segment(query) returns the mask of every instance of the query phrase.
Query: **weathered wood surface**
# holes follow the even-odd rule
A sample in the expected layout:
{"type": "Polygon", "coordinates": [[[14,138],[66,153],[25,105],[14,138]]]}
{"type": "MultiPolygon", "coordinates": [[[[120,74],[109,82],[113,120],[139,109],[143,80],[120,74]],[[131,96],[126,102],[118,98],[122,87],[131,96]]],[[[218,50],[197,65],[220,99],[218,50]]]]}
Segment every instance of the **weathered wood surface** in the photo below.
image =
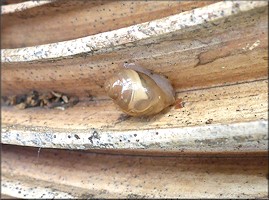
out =
{"type": "Polygon", "coordinates": [[[80,103],[64,111],[35,108],[20,110],[9,107],[2,107],[2,143],[42,147],[85,149],[99,148],[120,149],[144,149],[162,151],[211,152],[224,152],[265,151],[268,147],[267,141],[268,79],[268,35],[267,2],[220,2],[188,12],[184,12],[173,16],[80,39],[58,43],[18,49],[3,49],[2,78],[2,95],[11,95],[24,93],[34,89],[43,92],[53,90],[79,96],[80,103]],[[150,118],[134,118],[126,117],[106,96],[103,89],[103,83],[113,72],[121,68],[124,61],[134,62],[167,76],[172,82],[177,92],[177,97],[182,99],[185,107],[181,109],[170,108],[158,115],[150,118]],[[57,51],[65,47],[71,51],[57,51]],[[87,55],[89,48],[94,51],[87,55]],[[109,41],[116,47],[111,48],[109,41]],[[135,37],[127,37],[128,33],[135,37]],[[36,51],[41,51],[39,56],[36,51]]]}
{"type": "Polygon", "coordinates": [[[110,100],[94,101],[83,101],[71,108],[64,110],[33,108],[22,110],[10,107],[2,107],[2,142],[5,143],[43,147],[64,148],[84,149],[95,148],[120,148],[147,149],[151,150],[155,149],[164,150],[217,152],[226,151],[257,151],[261,150],[266,151],[268,147],[267,141],[268,125],[267,121],[268,99],[268,81],[264,80],[242,84],[238,84],[229,86],[190,91],[178,93],[178,97],[183,99],[185,107],[180,109],[170,108],[156,116],[148,118],[138,118],[128,117],[121,112],[110,100]]]}
{"type": "Polygon", "coordinates": [[[113,73],[121,68],[124,62],[134,62],[154,71],[168,76],[177,91],[195,88],[207,87],[267,78],[268,50],[268,19],[267,2],[240,2],[240,9],[235,8],[236,2],[221,2],[216,4],[212,4],[209,10],[205,7],[197,9],[193,12],[186,12],[160,20],[109,32],[99,34],[80,39],[65,42],[18,49],[2,49],[2,95],[8,95],[28,92],[34,88],[39,91],[59,90],[59,91],[84,97],[90,94],[100,99],[106,98],[103,87],[104,81],[113,73]],[[225,11],[228,17],[222,17],[222,12],[225,5],[229,7],[225,11]],[[53,60],[45,60],[49,57],[53,60]],[[158,23],[161,28],[157,28],[158,23]]]}
{"type": "Polygon", "coordinates": [[[11,146],[2,146],[2,172],[2,193],[22,198],[28,197],[37,198],[131,198],[259,198],[268,198],[268,154],[262,153],[253,155],[221,156],[216,155],[211,157],[203,156],[175,156],[170,157],[156,156],[130,156],[98,154],[75,151],[41,149],[38,157],[38,148],[30,148],[11,146]]]}
{"type": "Polygon", "coordinates": [[[240,198],[268,198],[268,1],[189,2],[165,1],[68,1],[51,2],[45,5],[41,2],[26,2],[2,6],[1,53],[1,95],[16,95],[35,90],[41,93],[53,90],[80,97],[80,102],[74,106],[64,110],[33,108],[23,110],[1,105],[1,163],[1,197],[34,198],[240,198]],[[177,98],[182,99],[184,107],[179,110],[172,106],[154,117],[142,118],[126,117],[112,102],[106,95],[103,88],[104,81],[113,73],[121,68],[124,62],[134,62],[168,77],[175,88],[177,98]]]}
{"type": "Polygon", "coordinates": [[[101,0],[95,1],[83,0],[75,1],[71,0],[59,1],[48,1],[32,2],[30,1],[12,5],[7,5],[2,7],[2,27],[1,31],[2,35],[2,48],[15,48],[32,46],[52,43],[74,39],[109,31],[132,25],[157,19],[214,3],[211,1],[202,1],[200,2],[186,1],[181,2],[177,1],[119,1],[101,0]]]}
{"type": "MultiPolygon", "coordinates": [[[[16,13],[27,10],[28,9],[35,8],[39,6],[41,6],[52,2],[56,0],[51,0],[33,1],[24,1],[23,3],[23,0],[13,0],[15,1],[6,0],[6,4],[1,5],[1,13],[2,15],[7,14],[16,13]]],[[[5,0],[2,1],[5,2],[5,0]]],[[[2,17],[1,19],[3,19],[2,17]]]]}
{"type": "MultiPolygon", "coordinates": [[[[223,134],[228,130],[224,129],[228,124],[249,122],[259,124],[267,119],[267,93],[268,35],[267,2],[219,2],[211,5],[148,22],[108,32],[73,40],[45,45],[15,49],[2,49],[2,95],[10,95],[26,93],[33,89],[42,92],[53,90],[79,96],[81,103],[65,111],[38,109],[17,110],[7,107],[2,108],[3,142],[13,144],[33,145],[45,147],[63,147],[86,148],[82,146],[88,143],[87,148],[100,147],[105,148],[104,144],[111,144],[108,137],[97,145],[89,144],[89,140],[65,140],[71,134],[84,138],[88,136],[89,129],[95,129],[99,132],[109,133],[113,137],[117,131],[126,138],[130,131],[138,132],[137,126],[155,133],[162,129],[164,134],[176,129],[179,136],[184,127],[203,128],[209,120],[212,126],[223,127],[223,134]],[[150,119],[125,118],[104,92],[103,83],[113,72],[121,68],[125,61],[135,62],[169,77],[177,92],[177,96],[185,101],[185,108],[177,110],[172,108],[150,119]],[[61,138],[43,142],[52,136],[48,132],[52,133],[57,131],[61,138]],[[22,140],[17,135],[28,134],[29,138],[22,140]],[[41,132],[46,135],[41,139],[36,139],[41,132]],[[93,97],[93,101],[88,101],[93,97]]],[[[268,126],[266,122],[256,127],[262,129],[263,146],[254,144],[258,140],[253,140],[250,150],[263,150],[267,147],[264,142],[266,140],[264,128],[268,126]]],[[[123,142],[115,146],[124,148],[131,146],[123,142]]],[[[168,149],[178,149],[177,143],[168,145],[168,149]]],[[[135,141],[130,145],[136,149],[140,144],[135,141]]],[[[223,149],[229,151],[233,150],[238,146],[233,143],[234,147],[223,149]]],[[[211,134],[213,130],[209,128],[207,133],[211,134]]],[[[199,148],[192,147],[195,152],[199,148]]],[[[148,138],[153,143],[152,138],[148,138]]]]}

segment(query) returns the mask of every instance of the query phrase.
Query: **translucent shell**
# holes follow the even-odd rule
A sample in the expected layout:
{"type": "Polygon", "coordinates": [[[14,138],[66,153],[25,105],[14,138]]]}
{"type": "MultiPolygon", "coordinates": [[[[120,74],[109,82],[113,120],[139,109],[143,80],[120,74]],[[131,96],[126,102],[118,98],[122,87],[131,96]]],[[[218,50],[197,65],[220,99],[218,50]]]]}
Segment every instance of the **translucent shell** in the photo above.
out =
{"type": "Polygon", "coordinates": [[[105,82],[105,89],[109,97],[111,97],[116,104],[126,113],[132,116],[147,116],[159,113],[162,110],[175,102],[175,94],[173,88],[170,83],[168,79],[161,75],[156,74],[149,70],[134,64],[127,64],[124,69],[115,74],[109,79],[105,82]]]}

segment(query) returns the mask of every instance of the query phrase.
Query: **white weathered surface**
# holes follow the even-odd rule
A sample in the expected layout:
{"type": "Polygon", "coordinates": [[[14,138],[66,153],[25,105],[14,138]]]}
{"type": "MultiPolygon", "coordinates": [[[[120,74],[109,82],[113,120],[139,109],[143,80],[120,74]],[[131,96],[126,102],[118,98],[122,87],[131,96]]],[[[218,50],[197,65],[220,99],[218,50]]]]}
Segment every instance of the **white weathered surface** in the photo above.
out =
{"type": "Polygon", "coordinates": [[[7,5],[1,6],[1,14],[9,14],[11,13],[23,11],[27,9],[33,8],[35,7],[44,5],[52,2],[56,0],[44,0],[40,1],[36,0],[38,1],[28,1],[20,3],[7,5]]]}
{"type": "Polygon", "coordinates": [[[114,50],[130,43],[136,42],[144,39],[151,38],[182,30],[206,23],[210,23],[220,19],[241,13],[250,10],[268,5],[267,1],[224,1],[226,2],[221,2],[175,15],[160,19],[119,29],[112,31],[98,34],[68,41],[49,44],[24,48],[12,49],[5,49],[1,50],[2,58],[2,62],[18,62],[31,61],[45,59],[61,58],[75,55],[89,53],[87,54],[114,50]]]}
{"type": "Polygon", "coordinates": [[[109,131],[110,132],[94,129],[87,130],[87,129],[72,130],[72,131],[61,129],[49,129],[44,127],[40,128],[30,128],[32,127],[17,128],[16,125],[7,127],[3,124],[1,137],[2,143],[47,148],[83,149],[138,149],[173,151],[190,152],[231,152],[266,151],[268,148],[268,121],[256,121],[254,122],[249,122],[221,125],[223,124],[218,124],[194,127],[176,128],[172,128],[153,130],[109,131]]]}

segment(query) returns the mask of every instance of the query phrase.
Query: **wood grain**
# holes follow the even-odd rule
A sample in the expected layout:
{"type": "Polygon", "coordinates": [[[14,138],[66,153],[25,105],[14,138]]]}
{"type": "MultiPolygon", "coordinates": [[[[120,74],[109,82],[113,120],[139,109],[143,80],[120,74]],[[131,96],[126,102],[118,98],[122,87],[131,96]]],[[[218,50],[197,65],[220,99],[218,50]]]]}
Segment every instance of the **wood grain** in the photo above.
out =
{"type": "Polygon", "coordinates": [[[17,48],[57,42],[74,39],[103,32],[109,31],[152,20],[161,18],[196,8],[208,5],[214,3],[211,1],[204,1],[200,2],[186,1],[181,2],[173,1],[153,1],[149,2],[145,1],[107,1],[103,0],[95,1],[89,1],[85,0],[73,1],[70,0],[66,1],[56,1],[40,6],[41,3],[35,3],[39,6],[32,8],[28,4],[32,2],[23,3],[26,4],[32,9],[25,9],[21,8],[17,4],[16,12],[12,12],[16,6],[16,5],[3,6],[3,14],[2,18],[1,41],[2,48],[17,48]],[[17,11],[23,10],[23,12],[19,12],[17,11]]]}
{"type": "Polygon", "coordinates": [[[12,146],[2,146],[2,177],[5,181],[5,184],[2,188],[2,192],[22,198],[26,196],[29,197],[50,198],[53,196],[61,198],[65,197],[74,198],[268,198],[268,158],[266,154],[256,154],[255,156],[219,157],[215,156],[207,157],[191,157],[131,156],[112,155],[89,153],[74,151],[42,149],[38,157],[38,149],[12,146]]]}
{"type": "Polygon", "coordinates": [[[171,81],[177,91],[199,88],[209,87],[251,80],[258,80],[268,77],[268,28],[267,9],[264,7],[257,9],[214,22],[214,24],[208,24],[204,26],[196,26],[190,29],[186,28],[167,35],[160,35],[159,39],[154,38],[154,41],[150,38],[141,41],[137,40],[135,45],[122,47],[121,49],[107,50],[108,46],[103,47],[104,52],[94,53],[89,55],[83,54],[64,59],[59,57],[52,60],[40,59],[34,61],[28,60],[28,55],[31,57],[36,50],[25,48],[25,53],[20,50],[21,55],[16,52],[20,49],[12,51],[3,51],[6,59],[2,64],[2,95],[10,95],[28,92],[33,89],[43,92],[53,90],[58,90],[62,92],[83,97],[90,95],[102,99],[107,98],[103,88],[104,81],[113,73],[122,68],[124,62],[134,62],[144,67],[167,76],[171,81]],[[22,57],[26,57],[26,62],[18,62],[22,57]],[[11,58],[11,62],[7,60],[11,58]]]}
{"type": "Polygon", "coordinates": [[[185,106],[181,109],[176,109],[172,106],[159,115],[147,118],[126,117],[121,110],[110,100],[98,100],[90,101],[87,99],[83,100],[78,104],[73,107],[64,110],[37,108],[31,108],[23,110],[19,110],[13,107],[2,106],[2,124],[13,125],[38,126],[44,126],[50,128],[55,128],[59,127],[63,128],[88,129],[93,128],[111,130],[130,130],[134,129],[138,126],[142,129],[148,129],[158,127],[166,128],[173,127],[179,127],[203,125],[209,119],[213,119],[213,123],[221,123],[228,124],[234,122],[243,122],[263,119],[267,119],[267,102],[268,80],[259,81],[233,85],[224,87],[208,88],[210,89],[188,91],[176,94],[178,98],[182,98],[185,106]]]}
{"type": "Polygon", "coordinates": [[[34,108],[22,110],[17,110],[11,107],[2,107],[2,142],[5,143],[25,145],[43,147],[85,149],[94,148],[104,148],[115,149],[119,148],[144,149],[167,151],[171,150],[176,151],[199,151],[208,152],[215,151],[219,152],[226,151],[254,151],[267,149],[266,140],[267,124],[268,81],[264,80],[241,84],[237,84],[229,86],[182,92],[178,93],[178,97],[183,99],[184,107],[180,109],[176,109],[172,107],[153,117],[149,118],[136,118],[123,115],[121,111],[109,100],[83,101],[73,107],[63,111],[51,109],[34,108]],[[248,123],[244,125],[231,125],[242,122],[248,123]],[[265,120],[260,125],[259,120],[265,120]],[[214,133],[217,133],[216,139],[214,133]],[[257,121],[257,123],[251,123],[257,121]]]}
{"type": "Polygon", "coordinates": [[[27,1],[7,0],[8,4],[1,7],[2,14],[1,45],[1,96],[24,94],[36,89],[39,93],[53,91],[78,96],[80,100],[78,104],[63,110],[49,109],[38,107],[19,110],[14,107],[5,105],[1,101],[1,198],[72,198],[76,199],[107,198],[246,198],[268,199],[268,2],[264,1],[140,1],[71,1],[33,2],[27,1]],[[174,105],[155,116],[144,118],[128,117],[106,96],[103,86],[106,79],[122,68],[125,62],[132,62],[169,77],[176,91],[177,102],[181,102],[180,106],[174,105]]]}

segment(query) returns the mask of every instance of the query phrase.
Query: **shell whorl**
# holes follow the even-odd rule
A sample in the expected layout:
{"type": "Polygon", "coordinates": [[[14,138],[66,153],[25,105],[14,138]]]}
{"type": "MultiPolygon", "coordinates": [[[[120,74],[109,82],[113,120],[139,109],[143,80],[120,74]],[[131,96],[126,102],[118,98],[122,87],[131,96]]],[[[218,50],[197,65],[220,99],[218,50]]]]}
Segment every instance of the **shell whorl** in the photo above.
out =
{"type": "MultiPolygon", "coordinates": [[[[169,105],[174,102],[174,98],[168,97],[166,92],[162,90],[163,87],[158,86],[155,80],[153,79],[145,73],[136,70],[130,69],[123,69],[116,74],[111,77],[105,84],[105,89],[108,94],[119,107],[126,113],[133,116],[150,115],[154,114],[159,112],[169,105]]],[[[155,75],[160,76],[156,74],[155,75]]]]}

